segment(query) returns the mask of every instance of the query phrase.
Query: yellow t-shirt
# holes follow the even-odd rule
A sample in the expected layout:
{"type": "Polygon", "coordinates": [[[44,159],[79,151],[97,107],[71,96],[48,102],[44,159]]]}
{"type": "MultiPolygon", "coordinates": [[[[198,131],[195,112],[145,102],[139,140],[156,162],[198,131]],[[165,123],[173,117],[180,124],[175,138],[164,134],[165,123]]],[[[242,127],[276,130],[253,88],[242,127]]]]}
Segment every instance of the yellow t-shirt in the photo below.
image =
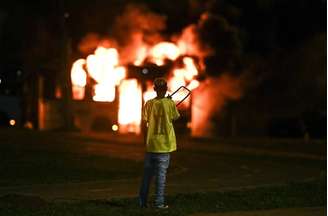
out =
{"type": "Polygon", "coordinates": [[[175,105],[174,101],[168,98],[164,98],[160,99],[154,98],[154,99],[147,101],[144,107],[142,117],[143,121],[147,122],[148,126],[146,142],[146,151],[149,152],[162,153],[176,151],[176,139],[172,121],[178,119],[180,115],[175,105]]]}

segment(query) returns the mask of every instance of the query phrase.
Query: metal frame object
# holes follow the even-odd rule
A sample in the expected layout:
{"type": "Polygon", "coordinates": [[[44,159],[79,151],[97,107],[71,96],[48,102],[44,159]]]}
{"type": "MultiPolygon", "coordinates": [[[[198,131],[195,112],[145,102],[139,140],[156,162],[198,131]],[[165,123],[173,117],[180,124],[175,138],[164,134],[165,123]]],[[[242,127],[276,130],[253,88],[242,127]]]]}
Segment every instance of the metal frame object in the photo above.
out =
{"type": "Polygon", "coordinates": [[[184,86],[180,86],[177,90],[175,90],[172,94],[167,97],[172,98],[173,95],[175,94],[182,88],[188,91],[188,94],[181,100],[176,104],[176,106],[180,105],[191,93],[191,90],[184,86]]]}

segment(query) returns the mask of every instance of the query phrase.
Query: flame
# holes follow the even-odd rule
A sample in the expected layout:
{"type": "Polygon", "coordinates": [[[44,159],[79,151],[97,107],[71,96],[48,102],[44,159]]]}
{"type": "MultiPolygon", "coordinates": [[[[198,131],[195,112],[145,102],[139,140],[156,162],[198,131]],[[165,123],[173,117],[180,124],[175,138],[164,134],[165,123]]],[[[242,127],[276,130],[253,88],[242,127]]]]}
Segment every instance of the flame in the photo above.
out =
{"type": "Polygon", "coordinates": [[[94,94],[93,99],[94,101],[105,102],[111,102],[115,100],[115,86],[113,85],[109,85],[109,86],[105,83],[103,84],[97,84],[94,86],[94,90],[95,96],[94,94]]]}
{"type": "Polygon", "coordinates": [[[197,88],[198,88],[198,87],[200,84],[201,83],[197,80],[193,80],[188,84],[187,88],[190,90],[193,90],[197,88]]]}
{"type": "MultiPolygon", "coordinates": [[[[173,76],[169,79],[168,83],[169,89],[172,92],[179,88],[181,86],[185,86],[189,89],[192,90],[198,87],[199,86],[199,82],[193,78],[198,75],[198,71],[193,59],[190,57],[184,57],[183,60],[183,66],[182,68],[178,68],[173,71],[173,76]]],[[[185,97],[185,92],[181,91],[176,93],[178,95],[175,95],[174,100],[180,100],[185,97]]],[[[187,98],[182,104],[183,107],[186,108],[191,105],[190,104],[190,98],[187,98]]]]}
{"type": "Polygon", "coordinates": [[[93,100],[97,101],[110,102],[115,101],[115,86],[119,85],[120,81],[126,77],[126,71],[124,67],[118,65],[119,63],[119,56],[117,50],[113,48],[98,47],[94,54],[88,56],[86,62],[89,75],[98,83],[94,87],[94,93],[93,100]]]}
{"type": "Polygon", "coordinates": [[[177,42],[177,46],[178,46],[180,50],[183,55],[194,55],[199,56],[201,55],[201,51],[199,50],[197,46],[198,40],[195,33],[196,31],[196,26],[194,25],[190,25],[183,30],[182,34],[178,40],[177,42]]]}
{"type": "Polygon", "coordinates": [[[185,86],[186,84],[184,77],[184,73],[186,72],[185,69],[181,68],[183,69],[176,69],[173,71],[173,75],[170,80],[169,78],[168,84],[170,92],[171,91],[173,91],[181,86],[185,86]]]}
{"type": "Polygon", "coordinates": [[[103,47],[98,47],[94,55],[89,55],[87,58],[87,68],[90,75],[93,78],[99,83],[100,83],[106,79],[107,79],[107,81],[114,79],[108,79],[112,74],[114,70],[114,68],[118,63],[118,54],[116,49],[112,48],[107,49],[103,47]]]}
{"type": "Polygon", "coordinates": [[[138,134],[140,133],[141,110],[142,108],[142,94],[141,87],[138,83],[137,79],[124,79],[121,83],[119,87],[119,107],[118,120],[120,125],[119,130],[123,133],[130,132],[134,132],[138,134]]]}
{"type": "Polygon", "coordinates": [[[198,71],[196,67],[193,59],[189,57],[185,57],[184,59],[183,57],[183,61],[185,65],[185,71],[184,76],[187,81],[191,81],[197,74],[198,76],[198,71]]]}
{"type": "Polygon", "coordinates": [[[115,86],[116,85],[118,86],[122,80],[126,77],[126,71],[125,67],[121,66],[120,67],[116,67],[114,70],[113,78],[115,82],[115,86]]]}
{"type": "Polygon", "coordinates": [[[136,56],[136,60],[134,61],[134,65],[139,66],[141,65],[146,58],[148,54],[148,52],[147,47],[144,46],[140,47],[137,51],[136,56]]]}
{"type": "Polygon", "coordinates": [[[148,81],[146,84],[147,88],[146,86],[146,90],[143,94],[143,98],[145,104],[147,101],[156,97],[156,93],[153,88],[152,83],[148,81]]]}
{"type": "Polygon", "coordinates": [[[148,102],[147,101],[152,99],[156,97],[156,92],[153,90],[149,90],[145,92],[144,92],[143,96],[144,102],[148,102]]]}
{"type": "MultiPolygon", "coordinates": [[[[93,100],[98,101],[115,101],[115,97],[119,94],[118,124],[112,126],[113,131],[118,130],[122,133],[129,132],[140,133],[141,103],[157,96],[152,87],[152,83],[146,84],[146,91],[142,92],[141,86],[136,79],[126,79],[126,69],[123,65],[133,64],[141,67],[145,61],[153,63],[159,66],[164,65],[166,60],[177,61],[159,70],[171,68],[168,75],[168,93],[171,93],[182,85],[191,90],[195,90],[192,108],[190,98],[184,101],[179,108],[191,108],[192,114],[191,127],[194,135],[195,131],[204,133],[210,129],[209,125],[212,113],[217,110],[217,106],[223,107],[227,99],[233,100],[239,97],[238,90],[233,89],[240,86],[239,82],[233,83],[236,79],[223,77],[219,80],[207,81],[207,79],[201,83],[197,79],[200,70],[205,72],[205,57],[215,53],[212,47],[201,40],[201,31],[207,27],[205,21],[209,19],[209,13],[203,14],[197,23],[191,24],[182,30],[181,34],[171,37],[173,42],[164,41],[160,33],[165,29],[165,17],[156,14],[143,7],[128,5],[121,16],[114,20],[112,34],[113,38],[101,42],[101,36],[90,34],[82,40],[79,48],[82,53],[88,53],[98,46],[95,52],[85,59],[80,59],[73,64],[71,74],[74,99],[83,99],[87,77],[90,84],[94,91],[93,100]],[[107,48],[113,45],[120,45],[119,51],[113,48],[107,48]],[[233,90],[237,94],[230,94],[233,90]],[[119,93],[115,92],[118,87],[119,93]]],[[[155,71],[148,72],[145,67],[140,77],[156,77],[155,71]]],[[[174,99],[178,100],[186,96],[183,90],[175,95],[174,99]]]]}
{"type": "Polygon", "coordinates": [[[84,97],[85,93],[85,89],[87,74],[83,67],[85,64],[87,62],[83,59],[78,59],[80,60],[75,61],[72,67],[71,72],[72,89],[72,93],[73,99],[80,100],[82,100],[84,97]]]}
{"type": "Polygon", "coordinates": [[[79,59],[74,63],[72,67],[71,76],[72,84],[75,85],[83,87],[86,85],[86,79],[87,75],[83,67],[85,65],[86,61],[83,59],[79,59]]]}
{"type": "MultiPolygon", "coordinates": [[[[142,92],[141,87],[137,79],[126,79],[127,75],[126,68],[120,64],[118,51],[114,48],[105,48],[109,45],[100,46],[95,50],[94,54],[88,55],[86,59],[79,59],[73,65],[71,72],[74,99],[83,99],[87,76],[88,75],[96,82],[93,87],[94,92],[93,101],[114,102],[116,94],[116,88],[118,85],[119,95],[118,128],[120,133],[133,132],[139,134],[140,130],[142,99],[145,102],[157,96],[150,81],[147,84],[146,91],[142,92]]],[[[132,64],[139,66],[147,59],[159,66],[163,65],[166,59],[174,61],[183,54],[188,53],[188,43],[180,40],[178,45],[170,42],[160,42],[151,47],[145,43],[138,43],[136,51],[134,49],[135,57],[132,64]]],[[[199,74],[193,57],[182,57],[182,66],[173,69],[168,80],[168,93],[173,92],[182,85],[192,90],[198,87],[200,83],[194,78],[199,74]]],[[[182,103],[182,108],[186,108],[190,106],[190,100],[189,98],[182,103]]],[[[180,92],[174,97],[178,100],[185,96],[185,92],[180,92]]]]}
{"type": "Polygon", "coordinates": [[[174,43],[168,42],[161,42],[157,44],[150,50],[150,56],[151,56],[153,61],[156,65],[161,66],[164,64],[164,60],[167,59],[174,60],[178,58],[180,54],[180,50],[179,49],[174,43]]]}
{"type": "Polygon", "coordinates": [[[191,90],[198,87],[198,81],[193,78],[198,75],[198,71],[193,59],[190,57],[184,57],[183,60],[184,66],[181,68],[176,69],[173,71],[173,75],[169,81],[169,88],[172,92],[173,91],[183,85],[184,86],[188,85],[188,89],[192,88],[191,90]]]}

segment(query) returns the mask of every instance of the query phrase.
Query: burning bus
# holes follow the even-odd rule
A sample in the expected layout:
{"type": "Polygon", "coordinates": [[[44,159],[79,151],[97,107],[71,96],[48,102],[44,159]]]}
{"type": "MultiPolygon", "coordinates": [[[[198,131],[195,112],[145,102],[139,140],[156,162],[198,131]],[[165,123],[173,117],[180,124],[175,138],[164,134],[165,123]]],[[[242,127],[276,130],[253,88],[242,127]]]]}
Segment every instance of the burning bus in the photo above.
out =
{"type": "MultiPolygon", "coordinates": [[[[141,130],[141,118],[142,106],[146,101],[155,97],[156,95],[152,85],[152,80],[156,77],[163,76],[168,79],[169,94],[181,86],[185,86],[191,90],[197,88],[199,84],[197,77],[199,74],[198,70],[197,58],[185,55],[183,49],[174,43],[168,42],[161,42],[151,47],[141,47],[136,57],[135,61],[125,65],[120,64],[119,53],[116,48],[110,47],[99,46],[94,53],[88,56],[84,59],[78,59],[73,63],[71,71],[72,93],[75,126],[84,131],[93,130],[112,130],[121,133],[131,133],[140,134],[141,130]],[[89,117],[84,114],[89,113],[89,117]]],[[[189,98],[179,106],[180,113],[182,111],[184,117],[177,126],[177,129],[187,131],[191,124],[191,99],[189,98]]]]}
{"type": "MultiPolygon", "coordinates": [[[[260,92],[261,82],[269,77],[270,71],[280,70],[280,67],[270,69],[261,75],[261,70],[267,70],[267,63],[257,65],[256,61],[241,56],[240,32],[224,18],[208,11],[201,14],[198,21],[178,29],[166,30],[166,16],[155,13],[143,6],[128,5],[114,17],[110,16],[109,26],[100,25],[102,33],[83,32],[84,36],[77,34],[73,44],[67,39],[61,59],[61,67],[56,61],[45,68],[35,68],[46,71],[35,73],[40,77],[31,76],[23,89],[25,93],[24,124],[28,128],[48,129],[71,128],[71,121],[81,131],[107,131],[140,134],[141,130],[140,123],[143,103],[156,96],[151,83],[155,77],[167,77],[170,93],[182,85],[192,90],[192,96],[178,107],[184,117],[175,128],[179,130],[190,130],[192,136],[203,137],[265,136],[269,135],[290,134],[289,125],[280,132],[281,124],[270,120],[280,117],[299,117],[307,106],[300,106],[285,99],[287,103],[282,105],[280,100],[274,101],[260,92]],[[278,134],[269,132],[278,128],[278,134]],[[72,64],[67,69],[67,62],[72,64]]],[[[303,132],[296,135],[301,136],[303,132]]]]}
{"type": "MultiPolygon", "coordinates": [[[[241,94],[240,86],[241,78],[223,74],[218,77],[205,77],[210,69],[206,68],[205,59],[215,53],[212,47],[200,40],[199,31],[210,16],[206,13],[200,17],[198,22],[187,26],[178,33],[173,35],[162,35],[161,31],[165,28],[165,18],[148,11],[143,8],[127,7],[126,11],[115,20],[110,36],[104,37],[91,33],[82,38],[78,45],[79,56],[75,58],[69,71],[64,73],[70,73],[71,90],[72,96],[69,102],[70,113],[73,117],[74,124],[79,130],[84,131],[100,130],[139,134],[141,133],[141,116],[143,103],[156,96],[151,83],[155,77],[166,77],[168,81],[168,92],[171,93],[181,86],[185,86],[194,93],[178,107],[183,117],[176,126],[176,130],[191,132],[191,136],[211,136],[217,132],[215,127],[219,123],[212,117],[222,110],[228,100],[235,100],[240,98],[241,94]]],[[[48,129],[59,128],[64,119],[60,110],[64,110],[65,106],[60,107],[51,101],[41,101],[38,108],[39,120],[38,125],[40,129],[48,129]]],[[[58,84],[63,89],[58,91],[58,100],[61,92],[67,93],[67,87],[62,87],[63,83],[58,84]]]]}

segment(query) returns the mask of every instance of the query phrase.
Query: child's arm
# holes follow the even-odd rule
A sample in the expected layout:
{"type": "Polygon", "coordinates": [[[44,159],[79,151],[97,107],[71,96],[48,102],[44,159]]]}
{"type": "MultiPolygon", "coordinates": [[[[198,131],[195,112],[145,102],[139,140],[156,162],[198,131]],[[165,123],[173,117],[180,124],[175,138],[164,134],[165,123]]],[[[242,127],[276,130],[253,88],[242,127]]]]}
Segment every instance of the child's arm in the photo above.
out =
{"type": "Polygon", "coordinates": [[[146,145],[148,129],[148,122],[149,104],[147,101],[142,110],[142,116],[141,127],[142,133],[144,140],[144,144],[146,145]]]}
{"type": "Polygon", "coordinates": [[[147,137],[148,128],[147,125],[148,123],[146,121],[142,121],[141,126],[142,134],[144,142],[145,146],[146,145],[147,137]]]}
{"type": "Polygon", "coordinates": [[[180,115],[175,104],[173,100],[172,101],[172,107],[171,112],[172,120],[177,120],[180,116],[180,115]]]}

